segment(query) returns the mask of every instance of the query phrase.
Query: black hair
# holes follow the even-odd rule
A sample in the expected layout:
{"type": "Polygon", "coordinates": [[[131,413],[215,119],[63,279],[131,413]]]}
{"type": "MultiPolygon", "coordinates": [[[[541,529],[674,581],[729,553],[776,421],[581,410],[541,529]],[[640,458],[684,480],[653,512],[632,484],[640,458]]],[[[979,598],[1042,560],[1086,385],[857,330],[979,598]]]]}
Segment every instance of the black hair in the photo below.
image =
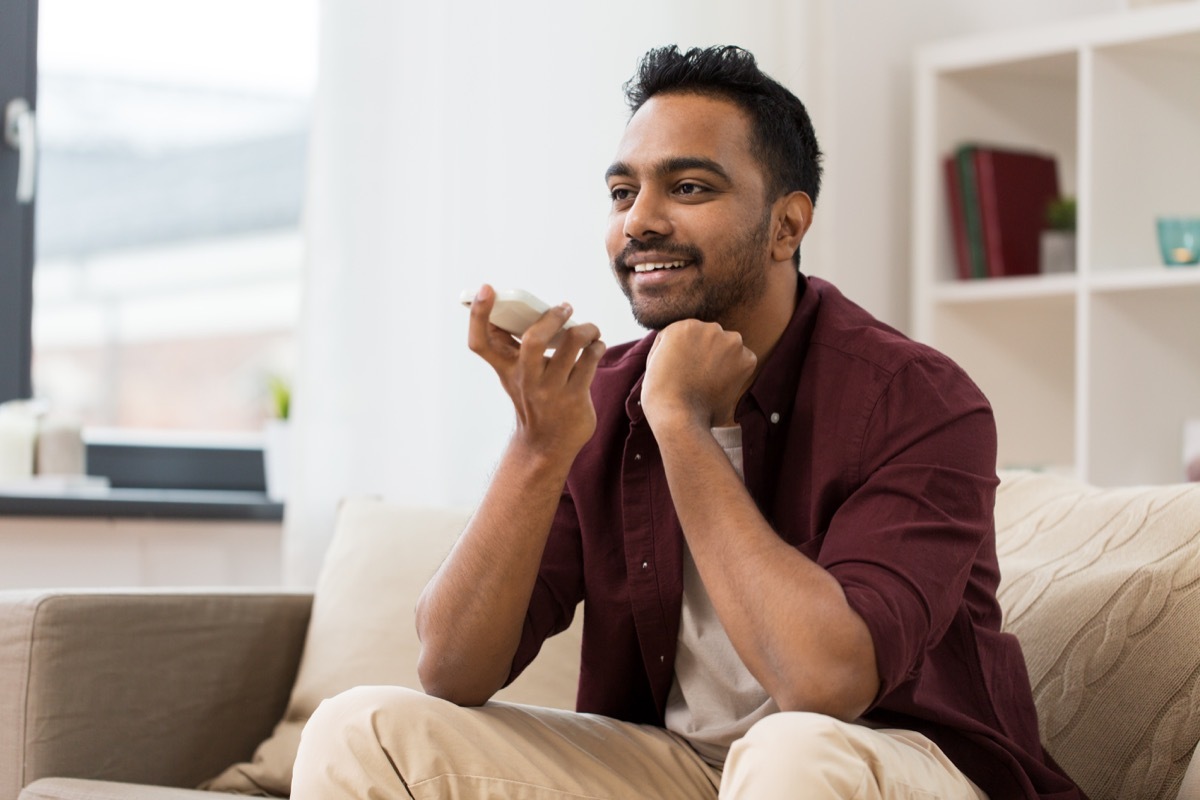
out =
{"type": "MultiPolygon", "coordinates": [[[[762,71],[751,53],[737,46],[717,46],[680,51],[676,45],[650,50],[642,57],[637,72],[623,87],[632,115],[656,94],[689,93],[718,97],[732,102],[750,117],[752,133],[751,151],[763,167],[769,201],[794,191],[804,191],[816,205],[821,182],[822,156],[810,118],[804,105],[795,95],[762,71]]],[[[799,250],[794,260],[799,263],[799,250]]]]}

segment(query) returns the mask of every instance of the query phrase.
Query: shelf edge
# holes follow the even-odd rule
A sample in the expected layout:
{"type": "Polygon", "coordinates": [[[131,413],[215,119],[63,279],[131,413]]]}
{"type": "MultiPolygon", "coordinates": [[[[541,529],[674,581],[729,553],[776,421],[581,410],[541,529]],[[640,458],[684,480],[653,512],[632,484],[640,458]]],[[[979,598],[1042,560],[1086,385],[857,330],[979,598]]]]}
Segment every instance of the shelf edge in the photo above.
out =
{"type": "Polygon", "coordinates": [[[972,303],[1027,299],[1066,298],[1074,296],[1079,288],[1079,277],[1074,274],[1059,275],[999,278],[968,281],[945,281],[935,284],[932,296],[936,303],[972,303]]]}

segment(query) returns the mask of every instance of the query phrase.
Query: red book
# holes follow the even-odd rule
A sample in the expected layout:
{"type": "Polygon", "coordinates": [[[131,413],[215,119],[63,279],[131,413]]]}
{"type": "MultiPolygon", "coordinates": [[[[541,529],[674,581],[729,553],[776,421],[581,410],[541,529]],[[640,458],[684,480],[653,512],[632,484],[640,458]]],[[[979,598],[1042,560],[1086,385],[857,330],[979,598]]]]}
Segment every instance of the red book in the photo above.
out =
{"type": "Polygon", "coordinates": [[[980,147],[975,150],[975,161],[979,204],[989,277],[1038,274],[1040,265],[1040,234],[1046,227],[1046,215],[1049,204],[1059,196],[1057,162],[1052,156],[1034,152],[980,147]]]}
{"type": "Polygon", "coordinates": [[[972,272],[961,186],[957,159],[953,154],[944,159],[943,165],[946,187],[946,198],[952,230],[957,271],[958,277],[962,280],[972,279],[972,272]]]}

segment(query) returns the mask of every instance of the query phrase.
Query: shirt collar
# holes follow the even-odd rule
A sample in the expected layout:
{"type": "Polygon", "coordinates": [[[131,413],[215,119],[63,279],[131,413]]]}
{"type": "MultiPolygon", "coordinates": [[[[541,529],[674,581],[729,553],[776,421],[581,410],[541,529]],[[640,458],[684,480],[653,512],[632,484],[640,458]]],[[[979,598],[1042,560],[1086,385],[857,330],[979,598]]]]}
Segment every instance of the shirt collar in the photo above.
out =
{"type": "Polygon", "coordinates": [[[774,423],[782,422],[793,406],[801,371],[815,324],[819,302],[819,290],[812,280],[801,274],[798,281],[796,306],[788,325],[763,365],[755,381],[740,402],[735,415],[738,419],[755,409],[774,423]]]}

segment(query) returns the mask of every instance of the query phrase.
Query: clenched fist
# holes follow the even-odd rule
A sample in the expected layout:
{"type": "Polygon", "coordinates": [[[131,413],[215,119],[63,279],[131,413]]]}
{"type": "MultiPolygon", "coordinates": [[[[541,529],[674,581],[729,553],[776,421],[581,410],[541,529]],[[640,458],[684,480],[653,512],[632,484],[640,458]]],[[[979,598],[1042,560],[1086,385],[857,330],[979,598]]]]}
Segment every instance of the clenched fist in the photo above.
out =
{"type": "Polygon", "coordinates": [[[736,405],[754,377],[758,358],[743,345],[740,333],[726,331],[718,324],[689,319],[672,323],[659,333],[649,353],[642,391],[642,406],[651,427],[657,434],[676,425],[701,425],[708,428],[733,424],[736,405]]]}

